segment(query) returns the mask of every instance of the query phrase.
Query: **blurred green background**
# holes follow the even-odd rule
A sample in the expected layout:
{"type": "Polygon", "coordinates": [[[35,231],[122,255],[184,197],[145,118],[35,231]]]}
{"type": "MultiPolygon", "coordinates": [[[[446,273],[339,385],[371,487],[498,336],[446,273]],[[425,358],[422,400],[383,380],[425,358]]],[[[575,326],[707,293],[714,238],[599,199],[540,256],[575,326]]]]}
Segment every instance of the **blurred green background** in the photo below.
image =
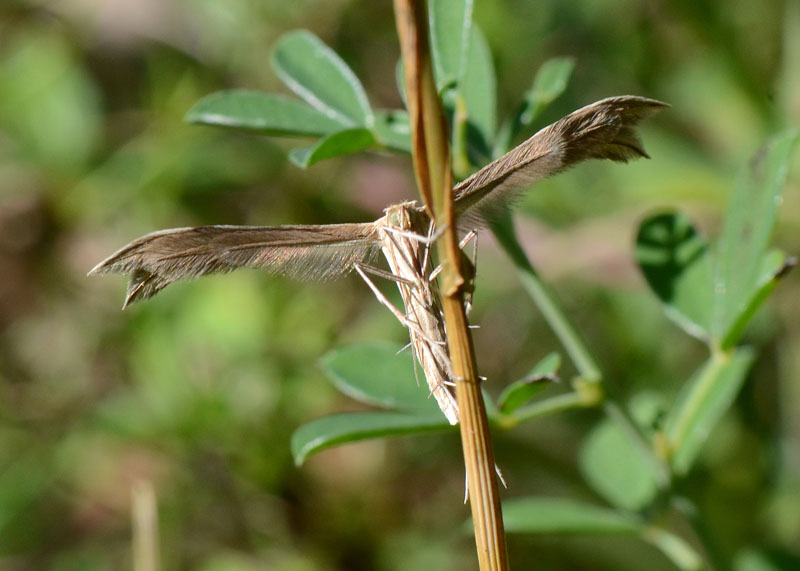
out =
{"type": "MultiPolygon", "coordinates": [[[[401,106],[394,79],[397,51],[391,2],[227,0],[6,0],[0,4],[0,569],[131,569],[131,489],[138,481],[152,485],[158,499],[162,568],[211,571],[468,569],[475,567],[473,543],[461,526],[470,511],[463,504],[464,475],[456,432],[351,445],[324,452],[297,469],[289,453],[289,435],[305,420],[358,406],[335,391],[319,370],[318,359],[332,348],[376,338],[405,342],[405,332],[356,277],[323,284],[301,284],[248,271],[175,285],[148,302],[121,313],[124,279],[84,277],[93,265],[130,240],[155,229],[202,224],[312,224],[374,220],[386,205],[415,196],[408,157],[373,154],[329,161],[302,171],[286,163],[286,142],[183,124],[182,116],[199,97],[230,86],[286,92],[267,64],[270,48],[284,31],[308,27],[339,52],[363,81],[374,108],[401,106]]],[[[524,244],[622,393],[670,399],[705,356],[703,346],[669,323],[635,267],[632,254],[637,221],[657,207],[678,206],[713,236],[736,172],[769,134],[786,125],[800,125],[800,3],[789,0],[510,1],[476,2],[475,22],[487,33],[498,75],[501,116],[511,112],[541,63],[557,54],[577,57],[576,74],[565,95],[547,110],[542,125],[601,97],[627,93],[662,99],[674,106],[643,127],[645,145],[654,160],[624,165],[590,163],[538,186],[522,202],[517,219],[524,244]]],[[[797,272],[786,278],[747,336],[761,354],[734,408],[710,437],[698,468],[680,486],[698,505],[725,551],[751,544],[800,551],[800,310],[797,272]]],[[[473,320],[479,366],[493,395],[558,345],[487,233],[482,234],[473,320]]],[[[532,494],[600,501],[578,475],[575,450],[599,414],[590,410],[550,417],[497,436],[497,459],[509,484],[505,498],[532,494]]],[[[663,555],[631,538],[510,538],[514,569],[671,569],[663,555]]],[[[776,244],[791,254],[800,251],[800,169],[794,165],[781,212],[776,244]]]]}

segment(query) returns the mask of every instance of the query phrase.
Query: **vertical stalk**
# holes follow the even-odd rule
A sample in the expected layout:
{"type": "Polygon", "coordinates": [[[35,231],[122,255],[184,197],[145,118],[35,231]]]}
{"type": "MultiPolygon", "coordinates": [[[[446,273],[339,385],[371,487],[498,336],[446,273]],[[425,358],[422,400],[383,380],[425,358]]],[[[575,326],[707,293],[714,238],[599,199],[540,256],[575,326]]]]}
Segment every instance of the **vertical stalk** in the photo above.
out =
{"type": "Polygon", "coordinates": [[[158,571],[158,518],[155,492],[151,481],[142,480],[134,483],[131,493],[132,500],[133,558],[133,571],[158,571]]]}
{"type": "Polygon", "coordinates": [[[474,349],[463,303],[465,280],[461,271],[461,253],[459,249],[455,214],[452,197],[452,177],[447,125],[436,88],[428,42],[427,8],[425,0],[394,0],[396,22],[404,65],[407,98],[411,129],[412,153],[418,187],[424,203],[432,219],[444,233],[437,243],[437,253],[443,268],[440,280],[448,344],[456,386],[456,398],[459,406],[461,434],[479,563],[481,571],[506,571],[508,567],[507,554],[492,443],[475,360],[474,349]]]}

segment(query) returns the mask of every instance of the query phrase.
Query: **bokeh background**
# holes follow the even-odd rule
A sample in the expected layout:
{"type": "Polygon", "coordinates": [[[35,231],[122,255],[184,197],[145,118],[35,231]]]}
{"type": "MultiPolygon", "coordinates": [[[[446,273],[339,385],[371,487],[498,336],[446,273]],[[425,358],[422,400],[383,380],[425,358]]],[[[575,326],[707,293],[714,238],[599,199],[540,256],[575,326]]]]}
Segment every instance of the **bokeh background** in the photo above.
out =
{"type": "MultiPolygon", "coordinates": [[[[376,219],[385,205],[415,196],[408,157],[371,154],[325,162],[303,172],[286,162],[287,142],[187,125],[181,117],[199,97],[226,87],[286,92],[267,64],[271,46],[284,31],[310,28],[340,53],[362,79],[374,107],[400,107],[394,76],[397,53],[391,2],[227,0],[4,0],[0,5],[0,570],[107,570],[132,568],[131,493],[138,485],[152,488],[158,500],[162,568],[170,571],[474,569],[474,548],[462,525],[470,510],[462,504],[464,476],[456,432],[369,442],[326,451],[298,469],[290,460],[289,435],[305,421],[332,412],[360,408],[331,388],[318,367],[319,358],[333,348],[376,338],[404,342],[405,332],[356,277],[323,284],[301,284],[248,271],[172,286],[151,301],[120,312],[125,285],[121,277],[86,278],[87,269],[128,241],[154,229],[203,224],[313,224],[376,219]]],[[[800,125],[800,4],[790,0],[577,0],[477,1],[475,19],[486,33],[496,60],[501,117],[513,109],[541,63],[554,55],[575,56],[576,74],[565,95],[548,110],[542,124],[599,98],[627,92],[662,99],[674,106],[643,127],[644,142],[653,159],[629,165],[589,164],[540,185],[523,200],[517,219],[526,247],[616,386],[626,394],[654,393],[669,400],[704,358],[704,348],[668,321],[636,270],[632,254],[636,223],[655,208],[679,207],[713,237],[736,173],[764,140],[783,125],[800,125]]],[[[748,334],[761,354],[734,408],[710,437],[699,466],[681,486],[698,504],[725,551],[752,543],[784,551],[800,551],[800,272],[794,272],[781,285],[748,334]]],[[[486,232],[481,237],[474,324],[479,366],[494,394],[558,345],[486,232]]],[[[599,415],[585,411],[550,417],[497,436],[498,461],[510,486],[504,496],[563,496],[601,502],[580,478],[575,461],[577,447],[599,415]]],[[[671,569],[660,554],[630,538],[510,538],[514,569],[671,569]]],[[[795,164],[787,188],[775,243],[790,253],[800,253],[800,177],[795,164]]]]}

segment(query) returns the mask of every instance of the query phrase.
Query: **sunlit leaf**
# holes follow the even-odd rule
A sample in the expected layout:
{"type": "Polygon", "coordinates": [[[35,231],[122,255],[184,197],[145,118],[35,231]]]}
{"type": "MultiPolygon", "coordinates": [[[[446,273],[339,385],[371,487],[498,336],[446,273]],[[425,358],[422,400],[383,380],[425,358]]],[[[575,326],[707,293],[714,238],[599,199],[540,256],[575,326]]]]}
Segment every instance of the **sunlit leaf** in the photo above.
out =
{"type": "Polygon", "coordinates": [[[775,226],[777,209],[782,200],[782,191],[787,177],[788,169],[800,136],[798,130],[789,130],[774,138],[757,153],[746,170],[739,176],[726,216],[722,234],[718,246],[714,280],[714,290],[716,298],[712,334],[720,343],[723,350],[736,344],[744,328],[740,318],[744,312],[753,313],[752,300],[758,295],[759,283],[763,276],[764,258],[775,226]]]}
{"type": "Polygon", "coordinates": [[[556,374],[560,365],[561,359],[559,353],[550,353],[545,358],[538,362],[530,372],[525,377],[514,382],[503,390],[497,400],[497,406],[503,414],[511,413],[523,405],[557,379],[556,374]]]}
{"type": "Polygon", "coordinates": [[[405,152],[410,152],[410,131],[409,118],[406,111],[396,110],[379,110],[375,112],[375,122],[373,128],[373,132],[378,143],[381,145],[394,150],[405,152]]]}
{"type": "Polygon", "coordinates": [[[713,307],[712,276],[712,264],[710,250],[704,238],[697,232],[688,219],[680,213],[673,212],[653,215],[640,224],[636,245],[636,257],[642,272],[650,287],[665,306],[667,314],[688,333],[704,340],[708,339],[713,307]]]}
{"type": "Polygon", "coordinates": [[[271,135],[324,136],[343,129],[345,125],[302,102],[277,95],[247,90],[230,90],[212,94],[198,101],[185,116],[186,122],[241,129],[271,135]]]}
{"type": "Polygon", "coordinates": [[[440,91],[455,84],[462,75],[469,47],[470,32],[472,20],[473,0],[430,0],[429,5],[431,48],[437,85],[440,91]]]}
{"type": "Polygon", "coordinates": [[[439,410],[423,378],[421,386],[415,378],[413,356],[409,350],[400,352],[401,347],[395,344],[378,342],[341,348],[329,352],[321,361],[322,368],[336,387],[343,393],[360,402],[382,407],[420,411],[426,411],[434,414],[439,410]]]}
{"type": "Polygon", "coordinates": [[[630,510],[636,510],[646,505],[653,497],[657,490],[656,482],[649,464],[643,453],[632,441],[630,436],[614,421],[606,420],[596,426],[582,444],[579,454],[579,462],[582,473],[589,484],[613,505],[630,510]]]}
{"type": "Polygon", "coordinates": [[[675,471],[680,474],[686,473],[695,460],[713,427],[732,404],[744,381],[755,356],[753,349],[744,347],[737,349],[730,354],[714,354],[695,374],[684,387],[665,422],[665,432],[670,448],[671,462],[675,471]]]}
{"type": "Polygon", "coordinates": [[[487,161],[495,134],[497,121],[496,78],[491,52],[486,38],[479,28],[473,26],[472,30],[465,70],[457,88],[457,96],[462,98],[465,104],[467,116],[467,140],[473,165],[487,161]]]}
{"type": "Polygon", "coordinates": [[[305,30],[291,31],[281,37],[272,53],[271,62],[273,69],[289,88],[313,107],[332,119],[351,126],[371,126],[374,118],[363,87],[353,72],[341,58],[315,35],[305,30]]]}
{"type": "Polygon", "coordinates": [[[300,465],[311,455],[328,448],[342,444],[370,439],[418,433],[446,429],[451,426],[441,412],[437,411],[432,415],[376,412],[343,413],[319,418],[303,425],[294,432],[291,441],[291,449],[296,464],[300,465]]]}
{"type": "Polygon", "coordinates": [[[503,502],[503,519],[506,531],[510,533],[551,534],[638,534],[644,525],[634,516],[589,504],[567,499],[524,497],[503,502]]]}
{"type": "Polygon", "coordinates": [[[531,88],[526,94],[522,102],[511,117],[504,121],[497,138],[494,155],[498,156],[509,150],[514,139],[524,127],[531,125],[534,121],[548,105],[565,91],[575,67],[575,59],[570,57],[557,57],[546,61],[537,72],[531,88]]]}
{"type": "Polygon", "coordinates": [[[337,132],[322,139],[313,145],[292,149],[288,155],[291,161],[302,168],[306,168],[320,161],[331,158],[354,153],[370,147],[376,142],[370,129],[356,128],[337,132]]]}

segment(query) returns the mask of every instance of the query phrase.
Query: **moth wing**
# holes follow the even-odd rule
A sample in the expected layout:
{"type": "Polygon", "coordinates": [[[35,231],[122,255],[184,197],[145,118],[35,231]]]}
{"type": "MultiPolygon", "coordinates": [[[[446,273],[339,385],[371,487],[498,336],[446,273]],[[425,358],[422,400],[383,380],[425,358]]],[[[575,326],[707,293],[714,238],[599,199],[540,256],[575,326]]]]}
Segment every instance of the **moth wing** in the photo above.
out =
{"type": "Polygon", "coordinates": [[[216,273],[224,273],[240,268],[253,268],[306,280],[321,280],[335,278],[350,271],[355,263],[371,259],[380,249],[373,223],[309,226],[252,227],[248,226],[206,226],[163,230],[148,234],[130,243],[93,268],[89,274],[117,273],[129,274],[130,278],[124,308],[135,301],[149,298],[174,281],[216,273]]]}

